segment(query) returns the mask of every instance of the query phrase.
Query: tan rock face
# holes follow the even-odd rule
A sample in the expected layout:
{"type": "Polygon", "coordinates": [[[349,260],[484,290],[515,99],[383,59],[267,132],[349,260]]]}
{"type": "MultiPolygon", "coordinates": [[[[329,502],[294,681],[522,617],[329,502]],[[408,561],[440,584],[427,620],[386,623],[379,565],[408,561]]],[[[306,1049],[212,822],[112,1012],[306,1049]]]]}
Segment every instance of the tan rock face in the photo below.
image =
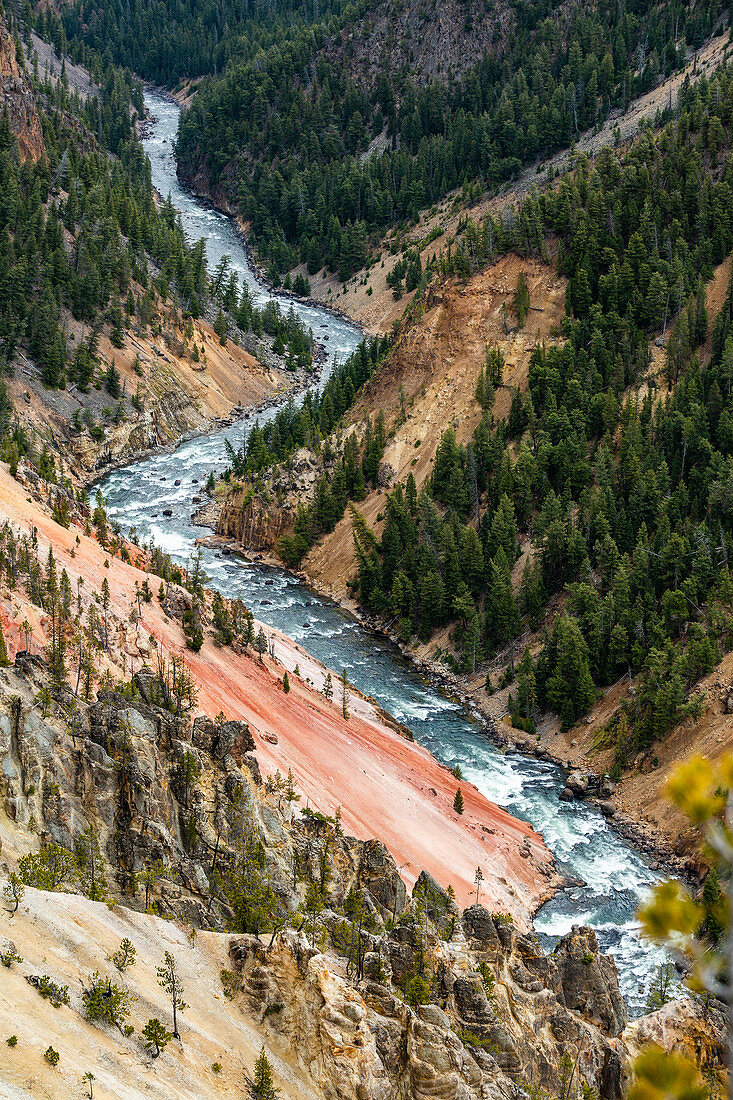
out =
{"type": "Polygon", "coordinates": [[[688,997],[668,1003],[658,1010],[632,1022],[624,1031],[621,1037],[624,1052],[630,1059],[646,1046],[654,1044],[668,1051],[675,1051],[689,1058],[704,1071],[718,1067],[725,1062],[726,1054],[724,1048],[725,1024],[723,1006],[715,1001],[705,1005],[688,997]]]}
{"type": "Polygon", "coordinates": [[[22,160],[37,160],[46,152],[41,125],[34,97],[17,62],[14,42],[4,22],[0,24],[0,113],[7,112],[10,128],[17,139],[22,160]]]}
{"type": "MultiPolygon", "coordinates": [[[[515,1097],[517,1084],[535,1086],[557,1096],[565,1052],[578,1053],[579,1083],[592,1087],[603,1100],[617,1100],[626,1070],[609,1036],[581,1013],[565,1007],[563,989],[566,958],[572,955],[578,932],[562,941],[552,957],[545,956],[535,936],[519,934],[478,905],[458,915],[447,937],[421,915],[422,903],[434,909],[440,893],[428,885],[421,901],[417,890],[410,910],[393,930],[381,935],[367,934],[371,972],[360,981],[329,949],[340,929],[336,916],[326,922],[330,933],[315,946],[291,931],[278,935],[269,946],[251,936],[235,937],[230,944],[230,957],[239,977],[240,1003],[265,1020],[274,1040],[297,1050],[302,1064],[306,1064],[321,1094],[330,1100],[472,1100],[515,1097]],[[400,990],[421,957],[429,990],[429,1003],[409,1008],[400,990]],[[611,1063],[618,1064],[616,1077],[607,1070],[611,1063]]],[[[603,959],[609,997],[620,1000],[613,960],[603,959]]],[[[591,970],[587,970],[587,999],[593,1000],[595,984],[591,970]]],[[[451,900],[443,893],[447,913],[451,900]]]]}
{"type": "Polygon", "coordinates": [[[289,510],[264,502],[260,496],[254,495],[246,498],[242,493],[235,493],[227,496],[217,521],[216,529],[218,534],[236,539],[246,548],[253,551],[271,550],[276,547],[278,539],[292,526],[293,515],[289,510]]]}

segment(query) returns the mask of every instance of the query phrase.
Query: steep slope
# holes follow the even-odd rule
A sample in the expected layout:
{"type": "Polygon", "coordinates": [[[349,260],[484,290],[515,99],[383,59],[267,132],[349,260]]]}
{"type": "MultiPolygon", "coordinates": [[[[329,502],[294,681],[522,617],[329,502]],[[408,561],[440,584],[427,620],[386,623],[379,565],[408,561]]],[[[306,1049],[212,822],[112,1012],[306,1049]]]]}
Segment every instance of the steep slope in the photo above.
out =
{"type": "Polygon", "coordinates": [[[104,466],[129,460],[235,414],[244,405],[258,405],[275,391],[299,382],[311,360],[312,343],[301,326],[273,315],[266,321],[231,281],[216,289],[208,282],[202,245],[190,246],[172,209],[152,191],[149,168],[136,132],[143,105],[141,88],[129,76],[98,66],[96,81],[80,66],[66,66],[50,45],[30,36],[30,65],[21,57],[5,24],[0,22],[0,74],[5,73],[0,108],[3,122],[2,165],[4,202],[2,210],[2,382],[0,386],[0,445],[5,459],[34,455],[35,462],[57,461],[64,475],[88,483],[104,466]],[[299,354],[285,364],[295,336],[299,354]]]}
{"type": "Polygon", "coordinates": [[[674,8],[664,3],[643,3],[632,12],[605,4],[590,9],[574,5],[507,4],[482,10],[445,4],[429,10],[416,0],[406,5],[383,3],[354,17],[345,11],[339,35],[299,27],[286,52],[274,45],[255,58],[245,46],[217,80],[205,81],[182,120],[178,149],[182,174],[202,191],[233,204],[250,225],[253,240],[276,274],[303,262],[313,275],[324,266],[346,280],[362,267],[368,256],[381,260],[377,242],[399,222],[406,226],[458,187],[481,194],[572,143],[687,62],[687,42],[699,45],[720,26],[721,8],[674,8]]]}
{"type": "MultiPolygon", "coordinates": [[[[228,1096],[241,1091],[268,1034],[255,1016],[243,1017],[224,996],[219,972],[229,967],[227,936],[200,931],[193,940],[182,925],[117,906],[113,908],[73,895],[53,894],[29,888],[22,906],[12,920],[2,919],[2,937],[9,937],[24,961],[4,973],[0,997],[0,1034],[4,1048],[0,1077],[0,1096],[13,1100],[42,1096],[81,1095],[83,1074],[92,1072],[94,1097],[125,1100],[228,1096]],[[132,1020],[138,1036],[126,1039],[114,1029],[94,1027],[83,1019],[79,984],[95,971],[109,971],[108,958],[126,936],[136,948],[137,962],[123,982],[136,999],[132,1020]],[[158,985],[156,971],[166,950],[175,954],[184,990],[194,1006],[181,1016],[182,1043],[175,1043],[153,1061],[138,1034],[151,1016],[169,1022],[170,1006],[166,993],[158,985]],[[53,1009],[24,978],[40,972],[69,987],[72,1006],[53,1009]],[[43,1057],[49,1044],[61,1055],[55,1068],[43,1057]],[[13,1033],[18,1039],[17,1047],[7,1048],[5,1041],[13,1033]],[[216,1073],[211,1067],[217,1063],[223,1068],[216,1073]]],[[[313,1100],[317,1095],[310,1077],[290,1051],[281,1048],[277,1053],[268,1041],[269,1054],[286,1100],[313,1100]]]]}
{"type": "MultiPolygon", "coordinates": [[[[645,124],[654,125],[661,113],[676,109],[681,89],[712,75],[725,60],[728,48],[728,30],[708,40],[685,65],[647,92],[630,101],[625,109],[614,110],[603,124],[581,135],[570,150],[562,150],[527,168],[493,194],[484,194],[478,200],[465,188],[451,192],[442,203],[422,211],[413,226],[397,228],[388,234],[378,263],[371,258],[344,283],[337,274],[325,268],[309,277],[310,293],[318,301],[337,306],[370,333],[386,333],[398,322],[418,291],[404,291],[398,298],[387,280],[408,250],[418,248],[424,269],[444,253],[449,241],[454,247],[467,217],[478,222],[488,214],[496,215],[520,201],[533,191],[548,188],[557,176],[571,170],[579,156],[596,156],[603,147],[631,141],[645,124]]],[[[295,272],[305,276],[308,268],[303,263],[295,272]]]]}
{"type": "MultiPolygon", "coordinates": [[[[105,467],[128,463],[143,455],[240,415],[245,408],[258,407],[275,394],[294,385],[293,375],[263,346],[259,353],[268,366],[230,340],[224,348],[208,322],[203,319],[188,323],[188,335],[176,309],[162,307],[157,318],[158,336],[131,324],[121,348],[113,346],[105,333],[98,343],[99,372],[104,375],[112,366],[119,376],[119,397],[113,398],[105,387],[82,392],[75,386],[54,390],[45,386],[36,363],[22,354],[13,375],[5,384],[22,426],[55,455],[60,473],[84,485],[97,478],[105,467]],[[195,361],[191,349],[197,347],[195,361]]],[[[83,326],[67,318],[67,331],[83,341],[83,326]]]]}
{"type": "Polygon", "coordinates": [[[417,1100],[428,1095],[511,1100],[518,1080],[557,1091],[568,1042],[580,1051],[576,1073],[605,1100],[617,1100],[642,1035],[662,1036],[664,1044],[694,1042],[699,1065],[717,1074],[723,1050],[714,1014],[686,1001],[629,1029],[613,961],[601,954],[593,932],[575,928],[548,957],[528,928],[530,912],[558,883],[548,856],[533,830],[492,806],[464,781],[464,814],[451,812],[455,779],[384,720],[370,701],[353,694],[348,720],[314,688],[327,671],[286,638],[271,631],[272,650],[263,663],[236,644],[214,644],[209,598],[199,610],[206,637],[198,652],[186,651],[179,622],[193,602],[189,591],[169,579],[157,600],[144,594],[157,583],[138,547],[111,538],[104,547],[76,522],[85,518],[70,496],[70,527],[53,522],[46,501],[62,494],[21,466],[16,481],[0,466],[0,497],[6,525],[0,533],[0,622],[12,664],[0,669],[0,833],[4,894],[1,931],[0,1040],[16,1037],[0,1065],[0,1094],[14,1100],[75,1090],[93,1075],[94,1096],[136,1100],[144,1095],[215,1098],[244,1088],[264,1047],[284,1100],[417,1100]],[[82,620],[98,623],[94,671],[84,671],[78,695],[53,679],[60,648],[56,592],[77,593],[78,616],[65,630],[69,666],[84,638],[82,620]],[[157,978],[166,950],[172,954],[187,1005],[179,1010],[180,1040],[171,1040],[157,1059],[145,1050],[142,1030],[152,1017],[171,1025],[170,1001],[157,978]],[[86,992],[96,985],[108,999],[122,989],[133,998],[114,1023],[90,1019],[86,992]],[[198,697],[171,678],[169,661],[181,655],[197,689],[198,697]],[[118,973],[111,958],[125,937],[136,951],[135,963],[118,973]],[[482,867],[481,899],[492,911],[472,902],[474,866],[482,867]],[[59,1008],[40,992],[61,988],[59,1008]],[[291,672],[291,690],[283,692],[281,670],[291,672]],[[409,900],[400,876],[415,888],[409,900]]]}
{"type": "MultiPolygon", "coordinates": [[[[346,415],[348,430],[360,438],[377,409],[384,412],[387,440],[380,469],[379,486],[357,503],[359,512],[378,535],[382,530],[386,492],[412,474],[419,491],[430,477],[436,452],[446,427],[453,426],[459,444],[469,443],[483,413],[476,399],[476,385],[489,348],[498,348],[505,361],[502,384],[497,388],[494,413],[497,418],[508,416],[514,390],[526,392],[530,356],[538,342],[550,347],[559,344],[559,328],[565,309],[566,281],[556,275],[547,263],[510,254],[466,280],[433,284],[419,310],[408,314],[401,324],[388,357],[375,376],[364,385],[353,408],[346,415]],[[525,326],[519,331],[511,314],[512,302],[520,272],[526,276],[532,306],[525,326]]],[[[294,470],[281,472],[274,479],[282,505],[263,504],[259,497],[235,491],[218,504],[216,522],[218,534],[238,540],[246,549],[274,551],[281,534],[292,526],[296,504],[312,494],[315,479],[314,466],[296,457],[294,470]]],[[[348,600],[356,563],[351,512],[347,511],[331,533],[325,533],[301,565],[308,579],[339,600],[348,600]]]]}
{"type": "MultiPolygon", "coordinates": [[[[385,486],[369,493],[357,508],[377,535],[382,529],[385,490],[413,475],[418,491],[430,477],[437,450],[446,427],[453,426],[459,443],[469,443],[483,413],[475,397],[477,381],[489,348],[498,348],[505,360],[502,385],[498,388],[493,412],[497,418],[508,415],[514,390],[526,391],[530,355],[538,342],[553,346],[564,311],[566,283],[547,264],[508,255],[464,283],[449,282],[431,291],[419,314],[405,323],[383,368],[366,384],[348,420],[361,437],[366,421],[379,408],[385,413],[388,440],[383,457],[385,486]],[[502,307],[510,312],[519,272],[525,273],[533,306],[524,329],[517,331],[510,318],[505,322],[502,307]]],[[[338,599],[347,598],[355,567],[352,519],[349,511],[331,534],[325,534],[301,565],[308,578],[338,599]]],[[[229,534],[224,518],[219,529],[229,534]]]]}
{"type": "MultiPolygon", "coordinates": [[[[417,656],[441,659],[485,709],[520,732],[505,734],[544,754],[548,743],[565,762],[590,745],[582,726],[594,721],[595,767],[621,775],[627,768],[661,770],[648,786],[638,777],[628,801],[658,800],[663,777],[697,737],[710,745],[706,690],[726,691],[727,672],[713,672],[730,645],[730,477],[731,249],[730,135],[721,98],[730,96],[730,68],[724,64],[681,90],[677,120],[577,166],[550,189],[462,231],[453,255],[443,255],[431,285],[412,306],[388,358],[368,383],[353,415],[376,418],[324,447],[326,476],[309,456],[298,456],[292,472],[274,472],[273,485],[313,496],[311,508],[289,511],[297,536],[280,544],[286,561],[297,564],[300,552],[314,545],[305,567],[335,595],[352,594],[417,656]],[[492,273],[501,272],[512,246],[529,255],[557,255],[558,279],[545,326],[541,268],[519,263],[500,286],[512,320],[501,319],[501,296],[485,301],[492,273]],[[434,287],[459,272],[468,308],[439,312],[451,296],[434,287]],[[472,398],[484,344],[488,347],[479,396],[472,398]],[[518,336],[502,340],[501,328],[519,326],[520,298],[524,325],[518,336]],[[349,498],[357,509],[337,523],[349,498]],[[677,752],[659,751],[668,734],[677,752]],[[526,393],[519,362],[529,368],[526,393]]],[[[221,529],[237,533],[236,507],[224,510],[221,529]]]]}
{"type": "Polygon", "coordinates": [[[18,142],[21,158],[25,160],[37,161],[46,150],[39,116],[34,96],[26,78],[18,64],[13,40],[6,26],[3,22],[0,26],[0,112],[6,113],[11,130],[18,142]]]}
{"type": "MultiPolygon", "coordinates": [[[[522,927],[557,883],[550,858],[540,838],[526,824],[518,822],[486,800],[475,788],[465,784],[466,812],[461,817],[452,810],[456,779],[427,752],[384,724],[372,703],[354,698],[348,722],[342,720],[340,700],[330,704],[304,677],[320,687],[326,672],[285,636],[272,632],[275,656],[260,663],[253,652],[248,655],[206,641],[199,652],[186,652],[183,631],[170,614],[176,600],[142,602],[135,592],[149,576],[117,558],[109,569],[109,552],[75,526],[61,528],[3,468],[0,474],[3,517],[22,533],[36,529],[42,561],[52,546],[59,572],[65,568],[74,591],[81,576],[85,604],[107,579],[115,625],[109,629],[109,651],[101,655],[99,673],[106,667],[116,679],[124,668],[134,670],[155,657],[154,644],[167,654],[182,654],[198,689],[199,705],[204,712],[247,721],[255,737],[262,769],[267,775],[292,770],[299,788],[314,806],[331,815],[340,807],[344,825],[357,837],[382,839],[403,869],[405,880],[412,884],[424,868],[445,885],[451,883],[464,904],[474,891],[473,880],[477,865],[485,868],[487,894],[497,908],[508,911],[522,927]],[[288,668],[293,688],[286,695],[282,688],[282,670],[288,668]],[[530,858],[519,858],[523,847],[528,847],[530,858]],[[293,675],[299,662],[302,677],[293,675]]],[[[3,603],[3,624],[10,653],[25,647],[22,623],[29,619],[36,654],[49,640],[48,619],[20,593],[6,593],[3,603]]]]}
{"type": "MultiPolygon", "coordinates": [[[[23,961],[5,970],[0,995],[0,1037],[17,1036],[17,1045],[7,1049],[0,1066],[0,1095],[9,1100],[81,1094],[84,1074],[93,1074],[93,1095],[101,1100],[197,1096],[205,1100],[242,1093],[264,1046],[283,1100],[408,1100],[429,1095],[502,1098],[514,1096],[517,1079],[557,1089],[563,1048],[571,1043],[582,1051],[576,1074],[605,1100],[614,1100],[636,1053],[648,1042],[692,1055],[704,1071],[717,1078],[724,1060],[719,1021],[690,1000],[675,1002],[619,1031],[625,1021],[611,960],[599,955],[593,935],[577,931],[564,939],[550,961],[541,954],[536,940],[496,923],[480,905],[465,911],[458,931],[446,942],[431,919],[427,943],[431,966],[444,977],[442,1002],[409,1008],[390,985],[409,958],[416,924],[404,922],[401,937],[370,937],[373,958],[393,959],[394,976],[353,982],[343,975],[343,961],[330,946],[323,953],[292,932],[280,934],[269,948],[266,940],[200,931],[194,936],[180,923],[93,902],[83,897],[28,889],[18,913],[3,922],[2,950],[12,943],[23,961]],[[124,936],[136,947],[136,964],[113,980],[134,995],[129,1035],[85,1021],[80,989],[95,969],[105,973],[124,936]],[[172,1041],[156,1060],[145,1051],[139,1032],[151,1016],[170,1023],[170,1006],[155,974],[166,950],[174,954],[182,986],[191,1003],[179,1018],[181,1041],[172,1041]],[[70,990],[70,1005],[53,1008],[26,979],[43,973],[70,990]],[[43,1056],[49,1046],[61,1056],[53,1068],[43,1056]],[[535,1027],[551,1013],[552,1026],[535,1027]],[[228,972],[226,996],[220,974],[228,972]]],[[[446,900],[433,892],[432,902],[446,900]]]]}

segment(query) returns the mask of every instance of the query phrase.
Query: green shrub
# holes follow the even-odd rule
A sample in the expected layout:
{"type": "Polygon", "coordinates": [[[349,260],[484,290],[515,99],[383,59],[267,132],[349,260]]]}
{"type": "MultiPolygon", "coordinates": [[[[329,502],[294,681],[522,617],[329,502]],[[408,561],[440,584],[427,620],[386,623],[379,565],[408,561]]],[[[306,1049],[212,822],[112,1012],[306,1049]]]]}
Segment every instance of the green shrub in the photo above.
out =
{"type": "Polygon", "coordinates": [[[222,969],[220,973],[220,977],[224,994],[230,1000],[234,998],[239,989],[239,981],[238,976],[234,972],[227,969],[222,969]]]}
{"type": "Polygon", "coordinates": [[[108,956],[108,960],[112,962],[121,973],[135,964],[136,958],[136,950],[129,938],[125,937],[121,942],[119,948],[112,955],[108,956]]]}
{"type": "Polygon", "coordinates": [[[12,1048],[16,1046],[18,1041],[17,1036],[14,1034],[7,1038],[6,1042],[8,1046],[12,1048]]]}
{"type": "Polygon", "coordinates": [[[430,984],[420,975],[415,975],[406,983],[405,990],[405,1002],[414,1008],[426,1003],[429,999],[430,995],[430,984]]]}
{"type": "Polygon", "coordinates": [[[22,962],[22,958],[17,953],[13,945],[10,945],[6,951],[0,953],[0,963],[5,967],[9,969],[13,962],[22,962]]]}
{"type": "Polygon", "coordinates": [[[43,1055],[48,1063],[54,1067],[58,1065],[60,1059],[60,1055],[50,1044],[43,1055]]]}
{"type": "Polygon", "coordinates": [[[134,998],[130,993],[115,983],[108,977],[102,976],[98,970],[90,978],[90,987],[83,989],[84,1010],[87,1019],[96,1023],[114,1025],[122,1034],[125,1020],[129,1017],[134,998]]]}
{"type": "Polygon", "coordinates": [[[40,995],[45,999],[50,1000],[53,1006],[57,1008],[63,1005],[68,1005],[70,1001],[68,986],[62,986],[52,981],[49,976],[43,975],[38,981],[36,987],[40,995]]]}

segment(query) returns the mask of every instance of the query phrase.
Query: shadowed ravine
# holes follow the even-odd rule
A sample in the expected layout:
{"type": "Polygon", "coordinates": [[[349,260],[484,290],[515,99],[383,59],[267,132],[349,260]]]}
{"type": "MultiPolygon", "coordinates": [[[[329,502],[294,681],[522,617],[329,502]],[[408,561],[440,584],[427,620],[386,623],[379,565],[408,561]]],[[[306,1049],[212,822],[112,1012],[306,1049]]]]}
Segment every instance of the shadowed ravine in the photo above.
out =
{"type": "MultiPolygon", "coordinates": [[[[558,802],[564,778],[556,766],[516,755],[502,755],[458,705],[443,698],[433,686],[422,681],[394,648],[333,604],[323,600],[285,572],[240,563],[202,548],[204,567],[213,585],[228,596],[242,598],[259,619],[286,632],[332,669],[347,669],[351,681],[412,730],[416,738],[451,768],[458,763],[465,778],[476,784],[484,794],[539,830],[563,871],[586,884],[566,890],[541,909],[535,927],[550,943],[576,923],[594,926],[603,949],[616,956],[622,988],[633,1013],[643,1008],[649,976],[661,955],[639,940],[633,918],[639,900],[656,877],[639,854],[612,830],[601,814],[591,805],[558,802]]],[[[112,515],[128,530],[135,526],[143,542],[152,539],[175,559],[185,565],[202,530],[191,526],[192,499],[212,470],[227,466],[224,439],[239,443],[244,426],[238,425],[182,445],[174,453],[155,456],[113,473],[101,485],[112,515]],[[173,510],[173,517],[162,519],[163,508],[173,510]]],[[[185,191],[176,178],[173,154],[179,107],[149,91],[145,100],[155,119],[144,144],[151,160],[154,185],[163,196],[170,195],[192,240],[205,236],[210,270],[227,253],[237,274],[248,283],[259,305],[273,296],[256,280],[232,223],[185,191]]],[[[357,344],[361,333],[353,326],[321,309],[282,299],[284,310],[292,305],[329,352],[323,372],[328,372],[337,358],[342,361],[357,344]]]]}

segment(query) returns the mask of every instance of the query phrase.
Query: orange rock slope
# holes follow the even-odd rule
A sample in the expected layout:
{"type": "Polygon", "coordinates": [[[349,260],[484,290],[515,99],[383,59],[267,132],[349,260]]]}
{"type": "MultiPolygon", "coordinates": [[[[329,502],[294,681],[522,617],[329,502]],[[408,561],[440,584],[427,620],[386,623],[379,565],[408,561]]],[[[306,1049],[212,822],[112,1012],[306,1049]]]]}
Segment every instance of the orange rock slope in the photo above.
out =
{"type": "MultiPolygon", "coordinates": [[[[0,523],[8,519],[19,534],[36,526],[41,556],[52,544],[60,570],[65,567],[75,592],[77,576],[84,577],[83,598],[87,601],[107,577],[118,625],[113,645],[119,665],[139,667],[148,652],[150,634],[170,653],[183,653],[200,690],[199,707],[203,712],[248,720],[255,736],[258,760],[265,775],[292,769],[302,802],[332,815],[339,806],[345,831],[362,838],[377,837],[387,845],[409,886],[424,868],[442,885],[453,885],[459,904],[469,904],[476,868],[480,866],[484,877],[481,900],[491,908],[509,913],[520,927],[526,927],[534,910],[549,897],[560,881],[540,835],[493,804],[469,783],[460,783],[466,806],[461,816],[452,807],[458,781],[428,751],[387,727],[370,702],[354,693],[347,722],[337,706],[291,672],[298,662],[301,674],[320,687],[325,671],[292,640],[272,630],[276,659],[238,655],[207,640],[198,655],[186,650],[180,625],[166,616],[156,600],[142,606],[142,620],[130,623],[135,584],[144,578],[138,569],[108,555],[100,545],[77,528],[64,529],[52,520],[0,463],[0,523]],[[287,695],[281,687],[284,668],[290,669],[291,689],[287,695]]],[[[0,611],[11,657],[24,644],[20,626],[26,616],[34,628],[34,649],[45,644],[43,619],[19,594],[0,590],[0,611]]]]}

